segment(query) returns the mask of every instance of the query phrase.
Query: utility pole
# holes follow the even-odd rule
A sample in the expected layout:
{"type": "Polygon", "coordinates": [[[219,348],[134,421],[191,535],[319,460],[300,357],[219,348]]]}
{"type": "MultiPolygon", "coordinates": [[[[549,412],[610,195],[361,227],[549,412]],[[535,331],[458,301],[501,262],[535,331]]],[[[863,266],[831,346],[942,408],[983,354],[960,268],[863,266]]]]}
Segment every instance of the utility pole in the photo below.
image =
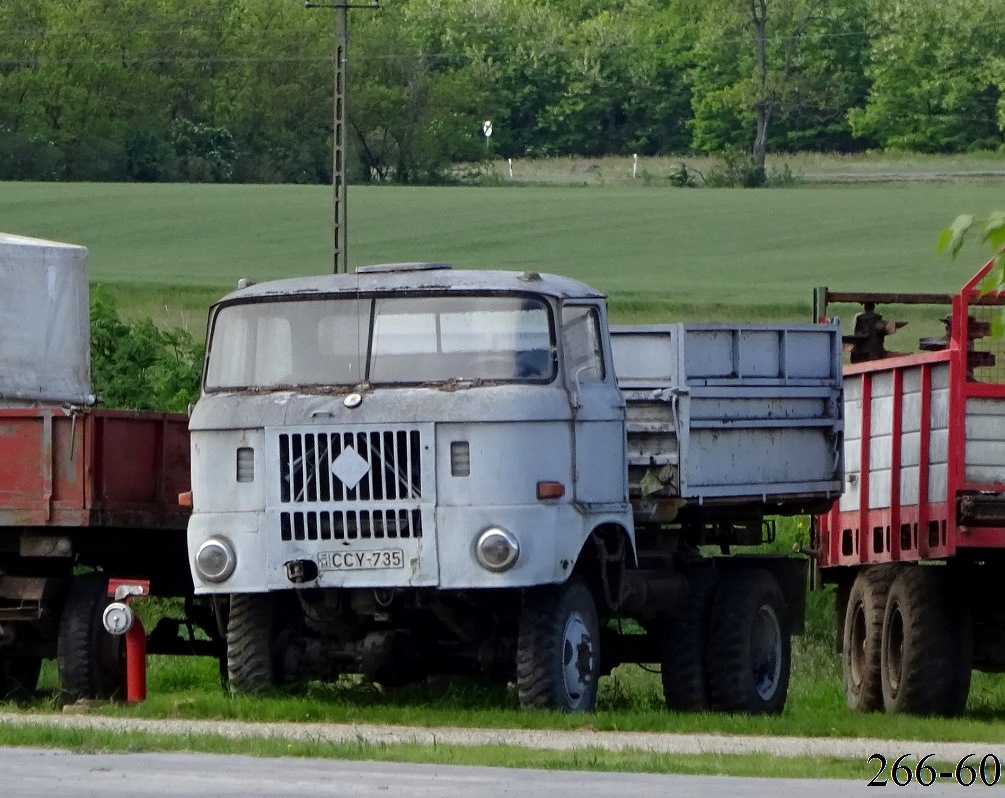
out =
{"type": "Polygon", "coordinates": [[[333,215],[333,273],[348,273],[347,244],[348,233],[347,220],[347,186],[346,171],[347,153],[346,149],[347,131],[346,117],[347,97],[347,82],[348,10],[352,8],[379,9],[379,0],[366,4],[355,4],[345,1],[331,4],[315,3],[307,0],[306,8],[329,8],[334,10],[333,79],[333,151],[332,155],[333,215]]]}

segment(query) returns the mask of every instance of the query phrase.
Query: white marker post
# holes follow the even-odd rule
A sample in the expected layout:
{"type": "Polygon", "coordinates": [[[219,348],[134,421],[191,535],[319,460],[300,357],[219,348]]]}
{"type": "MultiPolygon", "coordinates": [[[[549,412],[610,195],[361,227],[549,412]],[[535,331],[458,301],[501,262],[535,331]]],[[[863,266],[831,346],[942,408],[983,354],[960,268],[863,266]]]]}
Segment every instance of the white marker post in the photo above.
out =
{"type": "Polygon", "coordinates": [[[489,144],[489,140],[492,134],[492,124],[491,120],[485,120],[482,125],[482,129],[486,144],[486,150],[488,150],[489,144]]]}
{"type": "Polygon", "coordinates": [[[633,179],[637,178],[638,156],[636,152],[633,156],[633,179]]]}
{"type": "Polygon", "coordinates": [[[513,165],[512,158],[508,158],[508,162],[509,176],[512,180],[513,176],[513,165]]]}

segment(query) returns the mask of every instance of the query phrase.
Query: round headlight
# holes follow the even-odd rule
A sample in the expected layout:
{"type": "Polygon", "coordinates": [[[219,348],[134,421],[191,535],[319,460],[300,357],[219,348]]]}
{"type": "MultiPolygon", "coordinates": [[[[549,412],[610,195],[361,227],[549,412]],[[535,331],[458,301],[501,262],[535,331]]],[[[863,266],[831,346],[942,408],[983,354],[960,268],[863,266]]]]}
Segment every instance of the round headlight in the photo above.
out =
{"type": "Polygon", "coordinates": [[[475,549],[476,557],[480,565],[490,571],[501,572],[509,569],[515,564],[519,556],[519,545],[517,539],[508,531],[499,527],[491,527],[480,534],[476,542],[475,549]]]}
{"type": "Polygon", "coordinates": [[[233,573],[236,567],[236,555],[230,543],[224,539],[212,538],[203,543],[199,548],[195,558],[196,570],[203,579],[210,582],[221,582],[229,578],[233,573]]]}

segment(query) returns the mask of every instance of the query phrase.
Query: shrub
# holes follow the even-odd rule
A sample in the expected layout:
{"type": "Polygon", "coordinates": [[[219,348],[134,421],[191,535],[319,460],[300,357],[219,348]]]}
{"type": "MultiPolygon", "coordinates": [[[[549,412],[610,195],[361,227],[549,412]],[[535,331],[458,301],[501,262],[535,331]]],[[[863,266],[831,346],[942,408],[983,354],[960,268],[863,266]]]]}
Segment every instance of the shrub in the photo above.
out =
{"type": "Polygon", "coordinates": [[[721,153],[722,161],[722,166],[711,170],[705,179],[705,185],[709,187],[724,188],[752,188],[764,185],[766,176],[759,168],[750,154],[740,149],[730,149],[721,153]]]}
{"type": "Polygon", "coordinates": [[[149,318],[130,323],[123,320],[108,295],[99,287],[92,293],[90,314],[91,324],[91,372],[93,390],[108,408],[185,412],[198,396],[204,347],[187,330],[177,329],[160,330],[149,318]]]}

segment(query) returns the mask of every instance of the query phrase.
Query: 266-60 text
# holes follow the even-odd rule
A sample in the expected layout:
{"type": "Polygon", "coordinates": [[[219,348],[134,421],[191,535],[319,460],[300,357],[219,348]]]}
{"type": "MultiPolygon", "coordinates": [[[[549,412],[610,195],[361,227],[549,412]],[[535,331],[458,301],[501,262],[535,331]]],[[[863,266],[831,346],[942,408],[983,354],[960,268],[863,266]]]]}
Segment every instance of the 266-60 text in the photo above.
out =
{"type": "Polygon", "coordinates": [[[1002,777],[1002,761],[994,754],[986,754],[978,760],[978,754],[969,754],[953,766],[936,767],[928,762],[936,754],[928,754],[921,757],[913,768],[904,761],[911,758],[913,754],[905,754],[893,760],[887,776],[889,758],[877,753],[870,756],[867,762],[879,767],[868,786],[875,787],[884,787],[890,784],[903,787],[913,783],[923,787],[932,785],[938,781],[952,781],[962,786],[980,785],[995,786],[1002,777]]]}

